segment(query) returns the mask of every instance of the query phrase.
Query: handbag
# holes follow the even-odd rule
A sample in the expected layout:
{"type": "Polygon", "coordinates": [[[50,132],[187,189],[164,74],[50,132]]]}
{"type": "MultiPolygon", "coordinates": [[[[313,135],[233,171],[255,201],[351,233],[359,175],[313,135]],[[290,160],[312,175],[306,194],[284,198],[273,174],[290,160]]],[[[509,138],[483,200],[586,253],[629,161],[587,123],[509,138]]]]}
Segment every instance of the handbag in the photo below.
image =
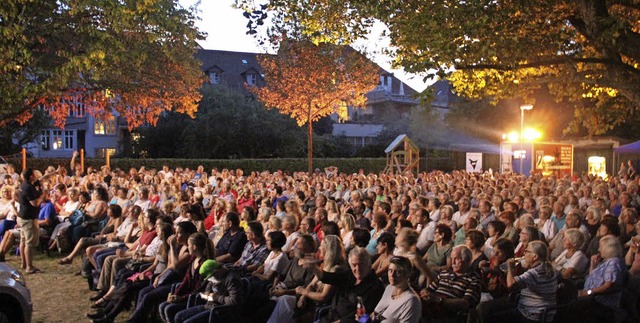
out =
{"type": "Polygon", "coordinates": [[[147,262],[136,260],[131,259],[125,264],[125,268],[129,270],[137,272],[140,270],[141,266],[147,263],[147,262]]]}
{"type": "Polygon", "coordinates": [[[75,211],[74,211],[72,215],[69,216],[69,221],[73,226],[77,226],[82,224],[84,221],[84,215],[81,211],[77,210],[75,211]]]}

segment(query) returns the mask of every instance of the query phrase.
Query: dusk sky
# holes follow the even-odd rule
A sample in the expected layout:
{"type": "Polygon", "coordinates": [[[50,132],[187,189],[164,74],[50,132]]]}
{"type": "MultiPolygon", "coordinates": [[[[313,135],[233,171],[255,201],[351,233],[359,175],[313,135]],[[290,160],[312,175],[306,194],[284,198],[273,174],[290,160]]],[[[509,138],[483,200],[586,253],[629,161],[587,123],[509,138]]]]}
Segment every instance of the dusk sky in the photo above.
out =
{"type": "MultiPolygon", "coordinates": [[[[208,34],[206,41],[200,44],[203,48],[208,49],[248,52],[264,52],[265,50],[261,48],[253,37],[246,34],[246,27],[247,21],[242,14],[242,10],[232,8],[233,0],[210,0],[204,1],[199,5],[201,21],[197,24],[198,28],[208,34]]],[[[368,49],[369,55],[374,61],[384,68],[393,72],[395,76],[402,80],[418,91],[422,91],[427,85],[422,80],[422,76],[415,76],[406,74],[400,70],[393,70],[390,66],[390,58],[380,55],[372,55],[371,52],[378,51],[389,43],[387,41],[381,40],[376,36],[357,44],[359,46],[364,46],[368,49]]],[[[195,0],[179,0],[183,6],[187,7],[196,2],[195,0]]],[[[381,29],[372,33],[379,35],[381,29]]]]}

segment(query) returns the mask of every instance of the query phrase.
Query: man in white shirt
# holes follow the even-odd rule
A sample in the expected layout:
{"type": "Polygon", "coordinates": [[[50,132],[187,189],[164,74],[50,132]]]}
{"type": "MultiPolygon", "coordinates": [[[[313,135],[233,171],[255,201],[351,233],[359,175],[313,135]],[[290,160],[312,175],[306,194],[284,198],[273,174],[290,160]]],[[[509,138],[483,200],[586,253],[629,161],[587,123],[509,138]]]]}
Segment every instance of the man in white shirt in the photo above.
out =
{"type": "Polygon", "coordinates": [[[469,216],[470,204],[470,200],[466,197],[462,197],[459,201],[458,205],[459,209],[458,211],[454,213],[452,218],[460,227],[463,226],[466,220],[469,216]]]}

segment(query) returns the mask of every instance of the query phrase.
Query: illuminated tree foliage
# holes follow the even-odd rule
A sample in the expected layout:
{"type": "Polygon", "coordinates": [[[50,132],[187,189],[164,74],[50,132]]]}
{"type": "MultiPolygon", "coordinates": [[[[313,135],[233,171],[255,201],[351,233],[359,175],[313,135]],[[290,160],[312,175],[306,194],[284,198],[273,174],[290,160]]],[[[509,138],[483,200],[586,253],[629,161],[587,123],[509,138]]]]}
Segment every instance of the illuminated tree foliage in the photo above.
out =
{"type": "Polygon", "coordinates": [[[237,0],[237,5],[248,10],[251,31],[263,23],[265,12],[284,21],[301,22],[305,35],[341,43],[363,36],[374,19],[387,25],[392,47],[389,51],[395,58],[395,62],[409,72],[431,72],[433,76],[447,77],[454,84],[456,91],[471,98],[490,97],[495,99],[519,97],[530,101],[535,91],[545,88],[562,101],[575,107],[575,118],[570,129],[585,127],[593,134],[604,133],[627,119],[640,105],[640,2],[636,0],[510,0],[500,1],[486,0],[464,1],[387,0],[383,1],[349,0],[265,0],[262,7],[253,7],[256,0],[237,0]]]}
{"type": "Polygon", "coordinates": [[[58,127],[63,127],[69,111],[83,105],[87,113],[99,116],[116,111],[126,118],[130,128],[146,123],[154,124],[162,110],[172,110],[193,116],[201,96],[198,91],[203,79],[198,62],[193,56],[197,46],[196,41],[203,37],[194,26],[193,10],[183,8],[174,0],[120,0],[116,1],[90,0],[5,0],[0,2],[0,125],[14,120],[25,122],[36,108],[46,108],[58,127]]]}
{"type": "Polygon", "coordinates": [[[313,123],[321,118],[336,112],[339,107],[344,104],[355,107],[363,107],[366,102],[365,94],[375,88],[379,82],[377,66],[365,57],[349,47],[322,43],[317,45],[306,41],[289,41],[285,39],[281,42],[277,55],[264,55],[259,59],[267,86],[260,88],[251,86],[250,89],[266,107],[278,109],[280,113],[288,115],[295,120],[299,126],[308,125],[308,172],[313,172],[313,123]]]}

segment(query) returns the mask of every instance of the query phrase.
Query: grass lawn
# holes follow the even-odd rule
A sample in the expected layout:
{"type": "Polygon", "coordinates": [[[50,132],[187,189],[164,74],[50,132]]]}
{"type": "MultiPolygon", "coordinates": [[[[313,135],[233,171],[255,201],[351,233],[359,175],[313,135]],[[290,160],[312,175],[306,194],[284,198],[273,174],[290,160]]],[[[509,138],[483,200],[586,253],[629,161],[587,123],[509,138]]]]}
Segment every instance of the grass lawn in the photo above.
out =
{"type": "MultiPolygon", "coordinates": [[[[88,297],[94,296],[95,292],[89,290],[86,280],[80,276],[75,276],[74,272],[79,271],[81,260],[77,256],[72,265],[57,265],[57,259],[61,257],[56,253],[52,253],[51,257],[39,253],[35,256],[34,265],[43,272],[30,275],[25,275],[26,283],[31,292],[33,307],[32,323],[67,322],[89,322],[90,320],[85,317],[85,313],[94,311],[90,309],[91,302],[88,297]]],[[[7,254],[6,262],[24,274],[24,270],[20,268],[20,257],[7,254]]],[[[125,322],[130,313],[126,312],[118,316],[116,322],[125,322]]]]}

